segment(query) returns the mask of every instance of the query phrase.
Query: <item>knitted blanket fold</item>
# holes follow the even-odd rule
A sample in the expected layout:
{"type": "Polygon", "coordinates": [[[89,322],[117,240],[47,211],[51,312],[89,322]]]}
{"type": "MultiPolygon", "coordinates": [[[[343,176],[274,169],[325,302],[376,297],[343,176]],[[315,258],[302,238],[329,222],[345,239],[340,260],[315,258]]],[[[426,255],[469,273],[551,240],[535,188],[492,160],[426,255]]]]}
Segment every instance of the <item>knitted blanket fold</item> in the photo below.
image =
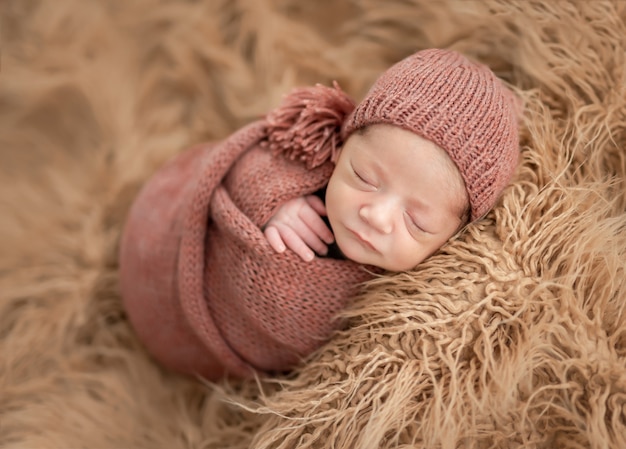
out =
{"type": "Polygon", "coordinates": [[[133,204],[122,238],[120,253],[120,284],[125,307],[135,330],[147,349],[163,364],[174,370],[216,379],[228,373],[240,377],[250,376],[254,371],[283,371],[292,367],[323,343],[339,323],[333,319],[354,293],[359,283],[371,277],[371,273],[351,261],[319,258],[308,264],[289,251],[278,255],[267,243],[261,229],[276,208],[290,198],[313,193],[326,185],[333,168],[331,161],[312,169],[261,146],[267,127],[262,120],[245,127],[221,143],[199,145],[181,154],[152,177],[133,204]]]}

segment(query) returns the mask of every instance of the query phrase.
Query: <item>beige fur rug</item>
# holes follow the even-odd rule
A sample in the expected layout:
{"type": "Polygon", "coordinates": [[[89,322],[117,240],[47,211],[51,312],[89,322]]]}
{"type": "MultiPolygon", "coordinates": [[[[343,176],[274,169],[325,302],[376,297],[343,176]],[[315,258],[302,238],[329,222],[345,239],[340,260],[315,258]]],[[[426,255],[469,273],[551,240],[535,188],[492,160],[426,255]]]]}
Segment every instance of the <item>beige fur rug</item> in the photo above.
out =
{"type": "Polygon", "coordinates": [[[0,90],[0,447],[21,449],[222,448],[626,448],[626,1],[318,0],[3,0],[0,4],[1,71],[0,90]],[[117,242],[128,206],[141,184],[169,157],[196,141],[222,137],[267,111],[293,86],[335,80],[358,100],[381,71],[404,56],[426,47],[451,47],[488,64],[526,99],[522,167],[496,210],[412,273],[387,276],[368,284],[346,313],[351,327],[335,337],[288,378],[214,386],[166,372],[153,363],[136,340],[121,309],[117,286],[117,242]]]}

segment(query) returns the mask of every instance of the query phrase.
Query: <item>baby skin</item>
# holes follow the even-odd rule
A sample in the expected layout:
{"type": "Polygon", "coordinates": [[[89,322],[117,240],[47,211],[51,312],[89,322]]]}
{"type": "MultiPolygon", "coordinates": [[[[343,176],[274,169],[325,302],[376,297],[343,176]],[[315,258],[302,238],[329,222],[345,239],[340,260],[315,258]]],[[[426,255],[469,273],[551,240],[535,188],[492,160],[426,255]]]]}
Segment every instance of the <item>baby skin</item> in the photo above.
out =
{"type": "Polygon", "coordinates": [[[266,225],[264,233],[272,248],[280,253],[289,249],[306,261],[314,260],[315,254],[325,256],[329,244],[335,242],[344,256],[358,263],[376,266],[389,271],[402,271],[412,269],[436,251],[468,222],[470,209],[468,196],[460,172],[448,154],[434,143],[400,127],[383,124],[375,124],[353,133],[343,145],[326,190],[325,203],[315,195],[293,199],[280,207],[266,225]],[[331,230],[321,216],[327,216],[331,230]]]}

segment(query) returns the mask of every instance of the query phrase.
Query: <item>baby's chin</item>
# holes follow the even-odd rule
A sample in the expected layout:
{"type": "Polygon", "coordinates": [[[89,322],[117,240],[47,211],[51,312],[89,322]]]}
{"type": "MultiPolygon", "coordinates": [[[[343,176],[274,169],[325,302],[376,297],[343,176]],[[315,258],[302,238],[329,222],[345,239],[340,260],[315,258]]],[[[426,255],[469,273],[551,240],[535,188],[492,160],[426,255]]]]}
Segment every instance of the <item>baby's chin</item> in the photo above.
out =
{"type": "Polygon", "coordinates": [[[336,239],[336,244],[342,256],[347,259],[359,264],[373,267],[387,271],[397,271],[395,270],[390,270],[386,267],[383,259],[376,254],[370,251],[366,251],[353,241],[344,242],[340,239],[336,239]]]}
{"type": "Polygon", "coordinates": [[[378,266],[370,255],[367,254],[361,249],[356,246],[355,242],[344,241],[336,236],[336,244],[341,254],[344,258],[360,264],[378,266]]]}
{"type": "Polygon", "coordinates": [[[383,255],[369,252],[357,247],[353,241],[343,245],[341,241],[337,240],[337,246],[342,255],[346,258],[356,263],[373,267],[386,271],[395,272],[409,271],[413,269],[422,262],[425,258],[408,261],[387,260],[383,255]]]}

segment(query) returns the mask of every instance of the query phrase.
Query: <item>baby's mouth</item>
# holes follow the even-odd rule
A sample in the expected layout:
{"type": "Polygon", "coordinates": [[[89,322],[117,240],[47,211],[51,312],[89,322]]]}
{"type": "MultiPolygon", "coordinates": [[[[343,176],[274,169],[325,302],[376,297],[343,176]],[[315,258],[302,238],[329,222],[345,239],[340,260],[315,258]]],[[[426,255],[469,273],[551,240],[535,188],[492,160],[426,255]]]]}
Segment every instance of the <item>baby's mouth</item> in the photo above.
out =
{"type": "Polygon", "coordinates": [[[363,237],[357,232],[350,229],[349,230],[356,238],[356,239],[366,247],[373,251],[377,253],[379,252],[373,244],[363,237]]]}

